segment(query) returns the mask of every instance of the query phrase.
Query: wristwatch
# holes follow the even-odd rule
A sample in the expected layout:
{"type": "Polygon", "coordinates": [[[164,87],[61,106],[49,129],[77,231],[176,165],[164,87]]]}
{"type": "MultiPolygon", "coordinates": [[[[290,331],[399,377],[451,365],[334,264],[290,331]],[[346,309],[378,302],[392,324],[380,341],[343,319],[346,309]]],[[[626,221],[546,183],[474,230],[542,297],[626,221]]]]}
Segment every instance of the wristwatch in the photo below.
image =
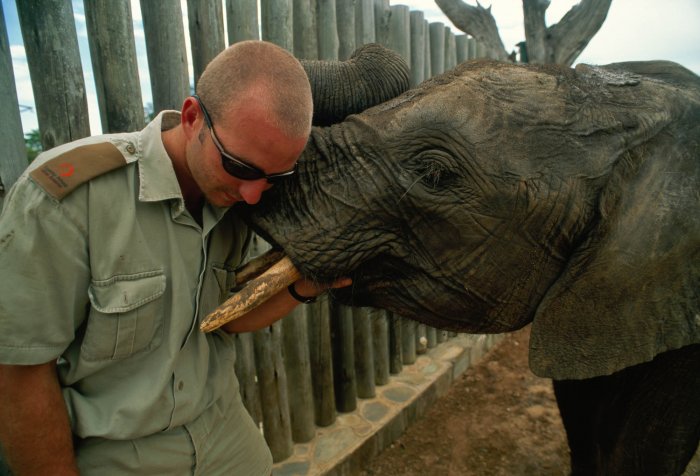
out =
{"type": "Polygon", "coordinates": [[[296,300],[302,303],[306,304],[315,302],[317,298],[316,296],[309,297],[301,296],[296,290],[294,284],[296,283],[293,283],[288,286],[288,290],[291,296],[296,300]]]}

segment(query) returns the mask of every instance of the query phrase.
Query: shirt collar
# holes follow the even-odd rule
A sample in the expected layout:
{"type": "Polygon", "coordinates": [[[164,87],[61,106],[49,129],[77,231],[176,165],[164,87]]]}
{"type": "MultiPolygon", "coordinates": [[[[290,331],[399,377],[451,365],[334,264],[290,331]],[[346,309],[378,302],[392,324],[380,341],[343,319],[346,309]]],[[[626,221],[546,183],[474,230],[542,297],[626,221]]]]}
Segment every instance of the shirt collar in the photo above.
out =
{"type": "Polygon", "coordinates": [[[162,111],[140,132],[137,145],[140,183],[139,200],[148,202],[175,199],[183,200],[179,184],[170,158],[162,142],[161,132],[171,129],[180,123],[180,114],[176,111],[162,111]]]}
{"type": "MultiPolygon", "coordinates": [[[[168,155],[162,140],[161,133],[180,125],[180,112],[172,110],[167,110],[159,113],[139,134],[137,147],[140,183],[139,200],[146,202],[169,200],[174,199],[178,202],[176,207],[180,213],[185,212],[184,199],[173,166],[172,161],[168,155]]],[[[213,206],[206,201],[205,208],[211,211],[214,221],[218,222],[230,207],[221,208],[213,206]]]]}

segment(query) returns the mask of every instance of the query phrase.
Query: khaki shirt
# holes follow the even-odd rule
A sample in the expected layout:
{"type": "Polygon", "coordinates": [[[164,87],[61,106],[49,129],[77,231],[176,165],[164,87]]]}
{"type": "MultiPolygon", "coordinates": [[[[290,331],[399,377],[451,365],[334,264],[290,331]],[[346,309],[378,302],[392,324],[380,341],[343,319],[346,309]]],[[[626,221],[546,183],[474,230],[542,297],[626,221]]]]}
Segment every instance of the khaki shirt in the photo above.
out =
{"type": "MultiPolygon", "coordinates": [[[[221,398],[239,391],[233,368],[235,356],[232,337],[220,330],[207,335],[198,330],[198,323],[224,299],[233,280],[233,269],[241,262],[251,236],[248,229],[231,210],[205,205],[201,227],[186,210],[174,171],[161,140],[161,131],[179,124],[179,116],[173,112],[162,113],[141,132],[92,137],[53,149],[41,155],[16,183],[6,199],[0,222],[0,361],[5,364],[39,364],[58,359],[59,377],[74,434],[82,438],[132,439],[190,423],[221,398]],[[58,172],[74,173],[62,158],[91,152],[98,143],[114,145],[125,161],[115,168],[88,180],[64,195],[53,196],[37,172],[53,158],[58,172]]],[[[112,152],[111,159],[92,157],[92,164],[116,159],[112,152]]]]}

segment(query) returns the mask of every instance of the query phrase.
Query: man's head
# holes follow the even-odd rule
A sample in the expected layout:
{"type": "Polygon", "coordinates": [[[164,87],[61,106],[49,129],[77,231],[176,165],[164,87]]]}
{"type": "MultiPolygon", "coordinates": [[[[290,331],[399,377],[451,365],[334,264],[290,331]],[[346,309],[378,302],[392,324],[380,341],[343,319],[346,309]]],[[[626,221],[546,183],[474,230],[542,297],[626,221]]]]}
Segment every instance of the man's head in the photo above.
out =
{"type": "Polygon", "coordinates": [[[183,105],[183,123],[188,131],[187,168],[199,188],[210,202],[218,206],[229,206],[236,201],[257,202],[262,192],[271,186],[274,178],[292,170],[308,139],[313,111],[310,85],[303,67],[290,53],[271,43],[259,41],[245,41],[230,46],[210,62],[197,83],[195,97],[188,98],[183,105]]]}
{"type": "Polygon", "coordinates": [[[227,113],[227,109],[246,106],[238,100],[252,93],[254,99],[263,105],[270,114],[269,120],[286,135],[290,137],[309,136],[313,109],[310,85],[304,69],[296,58],[289,52],[271,43],[260,41],[244,41],[233,45],[222,52],[207,65],[196,86],[197,95],[204,101],[213,120],[221,120],[227,113]],[[265,92],[262,96],[255,93],[265,92]]]}

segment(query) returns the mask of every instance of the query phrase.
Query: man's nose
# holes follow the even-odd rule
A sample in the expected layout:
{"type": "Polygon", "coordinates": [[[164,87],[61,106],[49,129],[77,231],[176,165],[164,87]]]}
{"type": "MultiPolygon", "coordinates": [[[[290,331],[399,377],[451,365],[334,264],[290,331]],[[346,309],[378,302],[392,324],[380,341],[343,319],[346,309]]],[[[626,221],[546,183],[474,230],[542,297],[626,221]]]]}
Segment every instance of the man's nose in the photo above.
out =
{"type": "Polygon", "coordinates": [[[239,188],[240,197],[248,204],[253,205],[259,201],[263,192],[269,189],[272,185],[265,179],[261,179],[259,180],[242,182],[239,188]]]}

